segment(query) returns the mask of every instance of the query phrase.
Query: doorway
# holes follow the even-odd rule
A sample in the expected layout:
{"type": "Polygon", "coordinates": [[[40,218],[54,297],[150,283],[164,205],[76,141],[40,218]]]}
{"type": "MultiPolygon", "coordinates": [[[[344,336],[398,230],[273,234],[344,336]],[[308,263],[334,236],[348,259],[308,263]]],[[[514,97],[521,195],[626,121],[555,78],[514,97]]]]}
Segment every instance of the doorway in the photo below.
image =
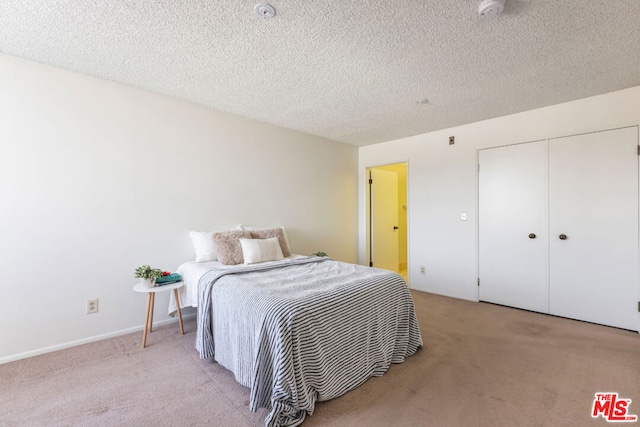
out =
{"type": "Polygon", "coordinates": [[[408,260],[407,179],[407,162],[366,168],[367,186],[367,198],[366,202],[367,210],[366,220],[367,224],[366,243],[367,260],[370,266],[386,269],[397,272],[407,280],[408,260]]]}

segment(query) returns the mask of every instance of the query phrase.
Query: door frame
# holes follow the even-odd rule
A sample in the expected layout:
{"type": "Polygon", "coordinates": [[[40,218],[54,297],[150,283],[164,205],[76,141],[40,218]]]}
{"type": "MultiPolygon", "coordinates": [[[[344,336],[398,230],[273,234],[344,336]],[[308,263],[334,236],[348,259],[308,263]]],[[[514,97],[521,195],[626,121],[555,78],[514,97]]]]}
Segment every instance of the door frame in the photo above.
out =
{"type": "MultiPolygon", "coordinates": [[[[476,277],[478,281],[475,292],[475,301],[480,302],[479,288],[480,282],[480,260],[479,227],[479,174],[480,170],[479,159],[479,154],[481,150],[524,144],[544,140],[548,141],[561,138],[594,133],[603,132],[632,127],[638,128],[638,184],[639,202],[640,200],[640,123],[636,122],[628,122],[630,123],[607,126],[600,126],[592,128],[547,135],[536,138],[510,142],[503,141],[502,143],[484,145],[475,148],[475,166],[476,170],[475,179],[475,205],[476,213],[475,218],[476,222],[475,231],[475,246],[476,254],[475,259],[476,263],[475,268],[476,277]]],[[[633,330],[640,333],[640,273],[637,286],[638,288],[638,316],[637,329],[633,330]]],[[[640,230],[640,203],[638,205],[638,222],[640,230]]],[[[640,252],[640,231],[639,231],[638,247],[640,252]]]]}

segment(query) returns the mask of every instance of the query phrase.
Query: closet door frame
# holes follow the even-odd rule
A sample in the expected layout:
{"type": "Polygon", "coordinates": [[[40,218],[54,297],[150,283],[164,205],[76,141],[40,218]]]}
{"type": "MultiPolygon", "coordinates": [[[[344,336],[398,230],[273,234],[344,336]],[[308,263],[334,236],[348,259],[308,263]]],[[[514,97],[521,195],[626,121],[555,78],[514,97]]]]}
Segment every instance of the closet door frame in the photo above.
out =
{"type": "MultiPolygon", "coordinates": [[[[639,126],[635,124],[625,126],[596,130],[568,135],[547,138],[543,140],[533,141],[534,143],[543,141],[548,144],[555,140],[586,134],[592,134],[630,128],[635,130],[635,154],[636,174],[634,180],[637,185],[637,207],[635,211],[635,234],[638,242],[635,246],[637,263],[635,285],[635,292],[633,292],[626,310],[630,310],[628,306],[633,305],[632,322],[627,322],[623,325],[617,324],[605,323],[584,318],[571,317],[565,312],[561,313],[553,308],[551,301],[551,291],[552,282],[550,266],[551,246],[550,239],[560,237],[554,235],[554,230],[551,230],[551,222],[547,213],[547,246],[546,250],[547,262],[546,270],[549,302],[549,308],[548,313],[590,322],[628,329],[640,332],[640,133],[639,126]]],[[[511,146],[521,146],[532,142],[523,142],[521,143],[482,148],[477,150],[478,168],[478,227],[477,231],[478,251],[478,301],[502,303],[497,301],[489,301],[483,297],[483,283],[483,272],[484,268],[483,263],[482,229],[481,188],[481,180],[480,175],[482,171],[481,160],[481,153],[487,150],[498,149],[511,146]]],[[[535,309],[531,311],[545,312],[535,309]]],[[[546,204],[549,200],[547,195],[546,204]]],[[[526,307],[518,307],[527,309],[526,307]]]]}

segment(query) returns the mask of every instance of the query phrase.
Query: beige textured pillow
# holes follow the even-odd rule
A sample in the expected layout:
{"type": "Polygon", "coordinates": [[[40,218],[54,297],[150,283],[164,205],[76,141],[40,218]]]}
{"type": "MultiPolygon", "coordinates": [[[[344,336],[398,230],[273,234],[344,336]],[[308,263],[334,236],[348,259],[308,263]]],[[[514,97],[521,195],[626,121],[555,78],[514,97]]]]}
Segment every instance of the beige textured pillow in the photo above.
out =
{"type": "Polygon", "coordinates": [[[244,264],[251,264],[269,261],[283,260],[283,254],[277,237],[273,237],[266,239],[249,239],[241,238],[239,239],[242,249],[244,261],[244,264]]]}
{"type": "Polygon", "coordinates": [[[235,228],[239,230],[252,231],[265,230],[267,229],[278,228],[283,231],[284,239],[287,247],[290,252],[293,253],[293,248],[289,239],[288,234],[286,227],[282,226],[277,227],[275,226],[257,227],[240,224],[235,228]]]}
{"type": "Polygon", "coordinates": [[[242,238],[251,238],[250,232],[239,230],[232,230],[230,231],[219,232],[214,235],[214,239],[217,247],[217,257],[219,262],[225,265],[234,265],[243,263],[243,259],[242,248],[239,239],[242,238]]]}
{"type": "Polygon", "coordinates": [[[290,250],[286,242],[284,234],[282,228],[274,228],[270,229],[251,230],[249,231],[251,238],[256,239],[266,239],[268,238],[277,237],[284,257],[289,257],[291,254],[290,250]]]}

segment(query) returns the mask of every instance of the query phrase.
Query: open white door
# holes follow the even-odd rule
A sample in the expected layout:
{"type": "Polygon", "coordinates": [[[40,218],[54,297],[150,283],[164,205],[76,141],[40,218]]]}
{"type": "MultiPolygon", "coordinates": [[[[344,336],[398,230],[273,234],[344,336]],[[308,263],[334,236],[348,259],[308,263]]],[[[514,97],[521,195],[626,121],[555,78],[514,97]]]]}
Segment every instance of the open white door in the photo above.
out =
{"type": "Polygon", "coordinates": [[[398,192],[398,182],[397,173],[379,169],[370,169],[370,196],[371,200],[370,215],[371,236],[370,255],[370,261],[374,267],[398,272],[398,192]]]}

